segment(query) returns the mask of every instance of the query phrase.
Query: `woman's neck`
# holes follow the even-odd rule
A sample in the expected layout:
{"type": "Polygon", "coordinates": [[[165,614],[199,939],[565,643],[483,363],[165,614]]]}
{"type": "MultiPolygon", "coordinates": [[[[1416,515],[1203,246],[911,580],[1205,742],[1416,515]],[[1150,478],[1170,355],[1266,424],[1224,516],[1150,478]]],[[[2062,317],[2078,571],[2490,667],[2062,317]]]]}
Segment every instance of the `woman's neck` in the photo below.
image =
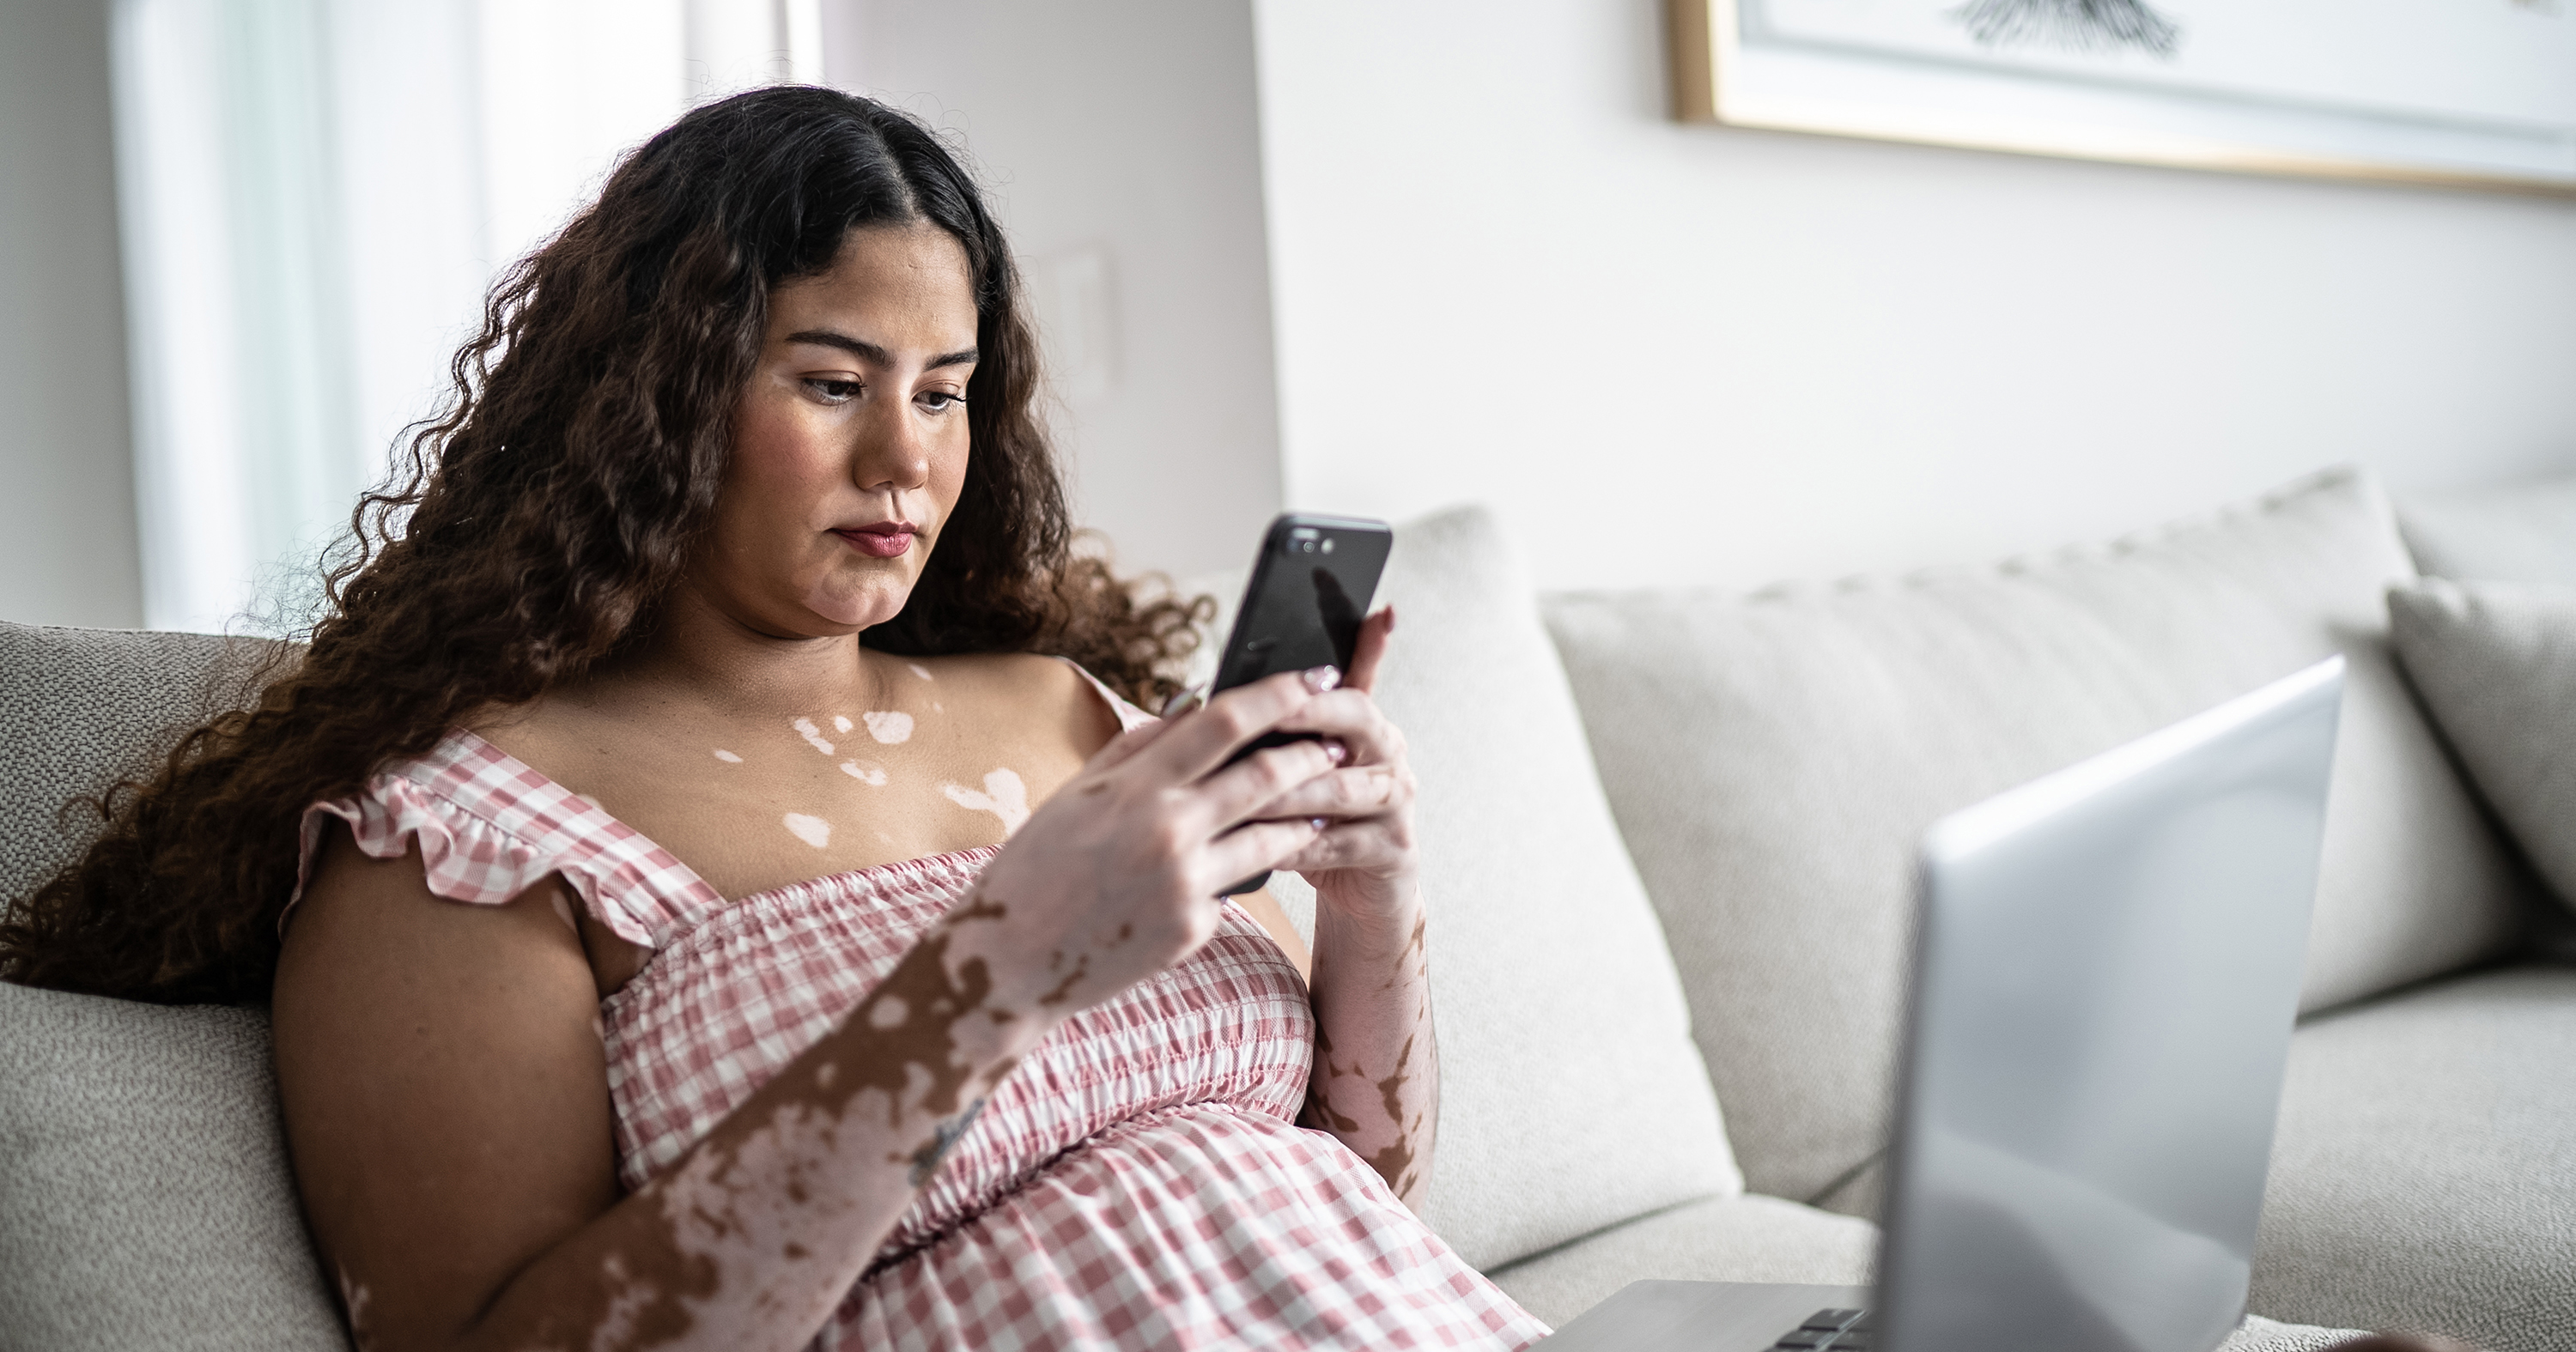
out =
{"type": "Polygon", "coordinates": [[[857,633],[816,637],[770,634],[726,610],[695,587],[684,583],[675,590],[652,639],[630,657],[601,672],[589,682],[591,700],[652,706],[683,701],[734,715],[783,717],[842,701],[869,708],[885,690],[892,658],[863,649],[857,633]]]}

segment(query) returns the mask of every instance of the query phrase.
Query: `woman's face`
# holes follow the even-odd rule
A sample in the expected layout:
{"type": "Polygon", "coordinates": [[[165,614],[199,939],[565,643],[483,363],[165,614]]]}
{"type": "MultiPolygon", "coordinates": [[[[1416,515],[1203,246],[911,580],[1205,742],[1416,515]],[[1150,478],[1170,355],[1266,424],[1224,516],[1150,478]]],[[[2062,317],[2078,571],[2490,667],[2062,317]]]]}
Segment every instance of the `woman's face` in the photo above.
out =
{"type": "Polygon", "coordinates": [[[926,224],[851,231],[828,272],[788,283],[773,292],[762,350],[737,412],[734,445],[706,547],[692,567],[691,580],[726,616],[758,632],[784,638],[848,634],[890,620],[902,609],[958,499],[970,449],[965,393],[977,361],[977,315],[965,252],[947,232],[926,224]]]}

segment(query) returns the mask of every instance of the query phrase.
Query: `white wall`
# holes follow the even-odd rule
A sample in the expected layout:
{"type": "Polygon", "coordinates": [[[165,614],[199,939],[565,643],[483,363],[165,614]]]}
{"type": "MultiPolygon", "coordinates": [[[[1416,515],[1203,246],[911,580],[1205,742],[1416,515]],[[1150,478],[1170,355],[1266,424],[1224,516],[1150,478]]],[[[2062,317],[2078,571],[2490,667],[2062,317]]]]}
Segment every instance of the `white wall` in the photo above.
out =
{"type": "Polygon", "coordinates": [[[0,411],[0,618],[16,622],[124,627],[141,622],[117,236],[106,0],[10,0],[0,6],[0,411]]]}
{"type": "MultiPolygon", "coordinates": [[[[1046,313],[1084,519],[1109,530],[1127,563],[1189,572],[1233,564],[1278,502],[1401,515],[1470,496],[1495,500],[1534,535],[1534,552],[1560,586],[1674,576],[1732,583],[1993,556],[2182,514],[2340,458],[2378,465],[2402,491],[2576,469],[2576,203],[2131,169],[1675,125],[1666,119],[1656,0],[1356,3],[1345,0],[1104,0],[1078,8],[1025,0],[828,0],[825,69],[837,83],[890,94],[961,138],[994,187],[1046,313]]],[[[102,0],[0,4],[0,431],[0,618],[113,625],[140,619],[102,0]]],[[[370,361],[357,394],[372,426],[418,406],[453,331],[431,322],[402,361],[370,361]]],[[[354,257],[369,312],[449,309],[459,261],[396,278],[365,242],[354,257]]],[[[459,196],[434,215],[479,255],[500,213],[459,196]]],[[[389,90],[386,107],[469,95],[389,90]]],[[[334,39],[412,41],[346,24],[334,39]]],[[[385,221],[350,225],[383,244],[385,221]]]]}
{"type": "Polygon", "coordinates": [[[1286,491],[1292,505],[1400,516],[1471,496],[1496,501],[1523,530],[1546,585],[1614,585],[1666,577],[1734,584],[1997,556],[2185,514],[2337,460],[2375,465],[2400,492],[2576,468],[2576,203],[2166,171],[1677,125],[1667,119],[1657,0],[1256,1],[1286,491]]]}
{"type": "Polygon", "coordinates": [[[1250,7],[1195,0],[857,0],[824,9],[825,72],[835,84],[888,99],[954,136],[988,184],[1031,286],[1059,395],[1053,419],[1072,469],[1078,518],[1110,536],[1123,566],[1191,573],[1243,564],[1280,497],[1250,7]]]}

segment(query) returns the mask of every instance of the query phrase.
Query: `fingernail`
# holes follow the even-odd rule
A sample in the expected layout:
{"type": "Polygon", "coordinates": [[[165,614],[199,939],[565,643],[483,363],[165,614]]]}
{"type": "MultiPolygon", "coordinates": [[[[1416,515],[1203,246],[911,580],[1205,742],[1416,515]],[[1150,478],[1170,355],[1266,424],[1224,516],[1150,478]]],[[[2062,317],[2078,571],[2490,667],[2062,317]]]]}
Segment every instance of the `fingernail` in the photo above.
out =
{"type": "Polygon", "coordinates": [[[1338,688],[1342,675],[1335,666],[1325,665],[1309,669],[1302,673],[1302,680],[1312,692],[1320,694],[1338,688]]]}
{"type": "Polygon", "coordinates": [[[1395,629],[1397,622],[1397,612],[1391,603],[1383,609],[1386,617],[1385,624],[1385,632],[1390,635],[1395,629]]]}
{"type": "Polygon", "coordinates": [[[1324,832],[1328,826],[1327,819],[1318,817],[1309,819],[1310,826],[1318,833],[1324,832]]]}
{"type": "Polygon", "coordinates": [[[1205,685],[1197,685],[1176,692],[1164,705],[1159,716],[1169,719],[1198,707],[1204,701],[1205,685]]]}
{"type": "Polygon", "coordinates": [[[1326,740],[1323,745],[1329,760],[1336,765],[1344,763],[1349,758],[1349,751],[1345,745],[1333,740],[1326,740]]]}

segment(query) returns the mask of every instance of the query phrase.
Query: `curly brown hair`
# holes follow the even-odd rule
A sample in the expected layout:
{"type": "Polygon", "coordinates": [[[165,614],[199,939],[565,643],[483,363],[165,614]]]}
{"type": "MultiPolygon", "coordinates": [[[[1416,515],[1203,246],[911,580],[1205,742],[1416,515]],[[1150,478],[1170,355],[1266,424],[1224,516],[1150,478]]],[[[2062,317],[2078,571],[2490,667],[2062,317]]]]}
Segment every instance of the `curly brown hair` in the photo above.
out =
{"type": "Polygon", "coordinates": [[[86,853],[0,920],[0,979],[168,1003],[265,1001],[273,977],[280,915],[298,880],[300,822],[308,804],[351,794],[387,759],[424,754],[477,710],[526,704],[646,638],[717,502],[736,404],[760,349],[772,289],[827,268],[851,229],[929,222],[963,245],[976,292],[979,361],[967,389],[971,447],[961,498],[904,610],[862,636],[867,646],[900,654],[1031,651],[1064,654],[1139,701],[1167,697],[1212,601],[1138,600],[1099,559],[1077,554],[1059,472],[1035,410],[1038,354],[1005,238],[969,175],[927,127],[884,105],[827,89],[788,86],[747,93],[693,110],[623,161],[592,206],[495,284],[478,333],[453,359],[450,407],[410,438],[395,478],[360,500],[307,650],[268,675],[255,703],[187,730],[148,780],[122,783],[94,802],[105,828],[86,853]]]}

